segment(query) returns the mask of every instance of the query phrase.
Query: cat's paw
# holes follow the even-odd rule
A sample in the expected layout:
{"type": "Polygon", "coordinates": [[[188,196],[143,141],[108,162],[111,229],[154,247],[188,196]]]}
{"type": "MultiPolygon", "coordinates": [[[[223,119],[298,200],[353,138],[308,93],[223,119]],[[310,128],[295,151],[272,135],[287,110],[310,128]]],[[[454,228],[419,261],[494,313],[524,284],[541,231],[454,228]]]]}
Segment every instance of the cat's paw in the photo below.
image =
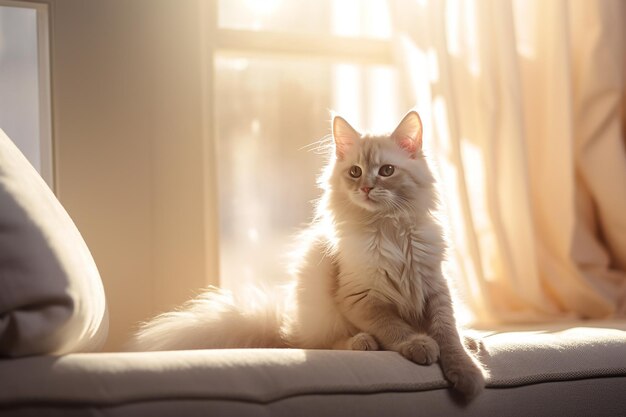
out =
{"type": "Polygon", "coordinates": [[[447,380],[452,384],[453,388],[462,394],[466,400],[470,400],[476,397],[483,391],[485,384],[485,379],[482,371],[479,366],[475,364],[469,357],[467,360],[450,365],[442,364],[444,374],[447,380]]]}
{"type": "Polygon", "coordinates": [[[437,361],[439,357],[439,347],[436,341],[427,335],[414,335],[408,340],[400,344],[398,351],[406,358],[420,365],[429,365],[437,361]]]}
{"type": "Polygon", "coordinates": [[[374,351],[379,350],[379,346],[377,342],[372,335],[368,333],[362,332],[357,334],[349,339],[348,345],[351,350],[374,351]]]}

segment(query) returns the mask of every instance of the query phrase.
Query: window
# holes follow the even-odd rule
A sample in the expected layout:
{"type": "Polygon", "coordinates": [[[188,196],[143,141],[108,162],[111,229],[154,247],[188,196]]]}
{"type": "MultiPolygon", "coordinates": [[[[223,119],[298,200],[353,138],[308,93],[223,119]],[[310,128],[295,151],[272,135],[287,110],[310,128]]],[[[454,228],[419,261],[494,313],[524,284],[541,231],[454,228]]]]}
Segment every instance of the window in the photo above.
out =
{"type": "Polygon", "coordinates": [[[397,70],[391,65],[391,28],[387,1],[361,1],[327,0],[317,2],[276,0],[261,2],[249,0],[222,0],[217,3],[216,43],[213,55],[216,133],[216,148],[220,233],[220,285],[233,289],[241,285],[279,282],[286,278],[287,256],[295,235],[312,217],[314,200],[320,195],[315,182],[324,161],[311,145],[330,133],[330,110],[335,110],[361,129],[375,131],[392,127],[404,110],[399,98],[397,70]]]}
{"type": "Polygon", "coordinates": [[[53,183],[50,105],[48,37],[48,20],[47,5],[24,2],[0,0],[0,127],[16,144],[51,187],[53,183]]]}

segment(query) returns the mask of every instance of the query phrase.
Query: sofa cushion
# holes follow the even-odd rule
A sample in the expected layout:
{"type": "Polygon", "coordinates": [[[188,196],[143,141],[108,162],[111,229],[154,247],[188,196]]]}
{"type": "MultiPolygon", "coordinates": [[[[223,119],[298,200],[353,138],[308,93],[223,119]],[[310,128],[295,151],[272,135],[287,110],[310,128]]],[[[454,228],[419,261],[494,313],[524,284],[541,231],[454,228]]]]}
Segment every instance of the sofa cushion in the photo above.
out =
{"type": "Polygon", "coordinates": [[[47,185],[8,137],[0,129],[0,356],[11,357],[50,353],[59,354],[82,351],[91,351],[100,347],[106,336],[108,325],[104,292],[98,271],[87,247],[75,225],[47,185]]]}
{"type": "Polygon", "coordinates": [[[238,416],[279,415],[348,415],[371,416],[391,415],[468,416],[530,416],[579,415],[614,416],[626,409],[626,332],[616,329],[576,327],[550,332],[544,330],[486,333],[482,359],[490,371],[486,391],[468,405],[460,401],[448,387],[438,365],[420,366],[410,362],[394,352],[369,352],[281,349],[218,350],[77,354],[60,357],[38,357],[0,362],[0,378],[0,409],[10,414],[85,415],[91,413],[114,416],[133,415],[234,415],[238,416]]]}

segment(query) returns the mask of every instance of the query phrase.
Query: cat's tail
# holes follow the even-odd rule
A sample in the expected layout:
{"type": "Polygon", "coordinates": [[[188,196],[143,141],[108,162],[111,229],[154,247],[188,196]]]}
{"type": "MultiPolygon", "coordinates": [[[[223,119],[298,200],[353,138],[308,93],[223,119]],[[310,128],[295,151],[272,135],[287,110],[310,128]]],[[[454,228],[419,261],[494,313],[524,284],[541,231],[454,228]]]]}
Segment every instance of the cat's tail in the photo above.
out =
{"type": "Polygon", "coordinates": [[[275,301],[271,293],[257,289],[252,289],[244,296],[234,297],[229,291],[210,286],[206,291],[183,305],[180,309],[162,314],[141,325],[128,346],[128,350],[144,351],[223,348],[261,348],[286,347],[281,334],[283,315],[282,302],[275,301]]]}

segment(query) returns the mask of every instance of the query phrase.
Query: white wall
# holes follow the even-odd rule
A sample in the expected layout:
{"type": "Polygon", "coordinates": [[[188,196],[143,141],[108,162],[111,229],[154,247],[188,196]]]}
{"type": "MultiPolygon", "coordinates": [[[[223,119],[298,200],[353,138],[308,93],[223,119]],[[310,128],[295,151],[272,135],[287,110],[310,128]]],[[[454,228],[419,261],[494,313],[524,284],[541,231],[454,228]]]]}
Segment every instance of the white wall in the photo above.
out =
{"type": "Polygon", "coordinates": [[[111,317],[110,335],[106,349],[119,349],[134,325],[155,313],[172,307],[194,294],[194,290],[209,283],[216,275],[215,217],[210,205],[205,204],[205,191],[212,189],[213,179],[210,174],[211,147],[206,145],[206,132],[211,129],[210,107],[203,110],[203,84],[210,75],[210,68],[203,68],[201,1],[141,0],[51,0],[53,129],[58,195],[81,231],[94,256],[105,285],[111,317]]]}

